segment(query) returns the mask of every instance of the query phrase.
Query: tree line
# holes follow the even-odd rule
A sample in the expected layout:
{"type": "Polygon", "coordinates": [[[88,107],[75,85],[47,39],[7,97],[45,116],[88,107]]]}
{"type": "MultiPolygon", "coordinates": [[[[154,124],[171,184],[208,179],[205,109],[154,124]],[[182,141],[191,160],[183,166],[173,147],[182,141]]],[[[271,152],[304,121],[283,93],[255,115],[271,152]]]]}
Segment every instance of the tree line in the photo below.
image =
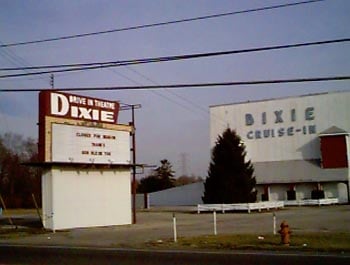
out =
{"type": "Polygon", "coordinates": [[[137,184],[137,193],[149,193],[171,188],[173,187],[180,186],[203,181],[202,177],[192,176],[187,176],[183,175],[175,179],[175,171],[173,170],[171,162],[166,159],[162,159],[160,162],[161,164],[152,171],[150,175],[140,179],[137,184]]]}
{"type": "Polygon", "coordinates": [[[36,162],[38,158],[37,142],[31,138],[24,138],[20,135],[12,133],[5,133],[0,136],[0,194],[7,208],[33,208],[34,206],[33,194],[38,204],[41,205],[41,172],[40,168],[32,167],[22,164],[25,163],[36,162]]]}

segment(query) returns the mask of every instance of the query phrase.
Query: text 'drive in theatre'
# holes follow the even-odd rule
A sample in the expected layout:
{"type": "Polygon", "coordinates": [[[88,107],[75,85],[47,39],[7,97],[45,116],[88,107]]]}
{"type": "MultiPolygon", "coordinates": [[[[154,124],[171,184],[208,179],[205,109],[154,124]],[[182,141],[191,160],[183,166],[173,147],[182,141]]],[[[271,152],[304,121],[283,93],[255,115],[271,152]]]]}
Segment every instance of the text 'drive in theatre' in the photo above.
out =
{"type": "Polygon", "coordinates": [[[50,108],[47,110],[49,115],[54,116],[59,116],[68,118],[79,119],[90,121],[95,121],[107,123],[116,123],[118,114],[119,107],[119,103],[110,101],[102,100],[86,97],[79,96],[70,94],[60,93],[55,93],[51,92],[48,100],[50,103],[50,108]]]}

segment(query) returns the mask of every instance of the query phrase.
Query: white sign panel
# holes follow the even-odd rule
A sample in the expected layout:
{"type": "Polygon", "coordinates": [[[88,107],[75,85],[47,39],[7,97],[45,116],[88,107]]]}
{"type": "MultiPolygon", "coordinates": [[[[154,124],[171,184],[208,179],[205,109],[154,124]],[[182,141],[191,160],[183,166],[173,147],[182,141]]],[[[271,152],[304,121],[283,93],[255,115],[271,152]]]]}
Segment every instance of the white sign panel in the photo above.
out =
{"type": "Polygon", "coordinates": [[[129,132],[88,127],[59,124],[52,124],[52,162],[67,162],[78,163],[101,164],[130,164],[130,139],[129,132]]]}

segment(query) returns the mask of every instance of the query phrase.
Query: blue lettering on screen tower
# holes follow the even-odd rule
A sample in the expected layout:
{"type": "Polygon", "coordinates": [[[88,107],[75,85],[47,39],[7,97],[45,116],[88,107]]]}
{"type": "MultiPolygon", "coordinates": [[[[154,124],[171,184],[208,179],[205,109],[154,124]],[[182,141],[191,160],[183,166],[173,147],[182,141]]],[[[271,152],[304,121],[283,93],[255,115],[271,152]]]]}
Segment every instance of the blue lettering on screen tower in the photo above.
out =
{"type": "Polygon", "coordinates": [[[254,116],[252,113],[245,113],[245,126],[251,126],[258,124],[262,126],[267,124],[269,118],[277,127],[271,128],[260,128],[249,130],[246,134],[247,139],[256,139],[273,138],[289,136],[301,135],[305,135],[316,134],[316,125],[309,123],[315,120],[315,112],[314,107],[307,107],[304,111],[304,124],[297,126],[282,126],[286,122],[297,122],[297,114],[295,109],[291,109],[288,113],[283,110],[275,110],[268,116],[267,112],[262,112],[259,120],[258,114],[254,116]]]}

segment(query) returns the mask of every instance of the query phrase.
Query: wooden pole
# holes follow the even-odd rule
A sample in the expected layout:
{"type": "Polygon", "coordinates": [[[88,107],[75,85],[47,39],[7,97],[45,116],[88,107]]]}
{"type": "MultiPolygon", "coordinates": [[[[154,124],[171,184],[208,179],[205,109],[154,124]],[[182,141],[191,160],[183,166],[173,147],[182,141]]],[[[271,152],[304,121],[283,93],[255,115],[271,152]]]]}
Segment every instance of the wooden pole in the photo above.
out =
{"type": "MultiPolygon", "coordinates": [[[[6,205],[0,193],[0,200],[3,207],[4,209],[5,214],[7,211],[6,205]]],[[[14,224],[10,215],[8,215],[8,219],[10,224],[13,226],[14,224]]],[[[17,229],[17,226],[16,227],[17,229]]]]}
{"type": "Polygon", "coordinates": [[[40,221],[43,227],[43,223],[39,208],[37,202],[33,193],[32,192],[32,196],[34,204],[36,208],[37,213],[39,217],[40,221]]]}

